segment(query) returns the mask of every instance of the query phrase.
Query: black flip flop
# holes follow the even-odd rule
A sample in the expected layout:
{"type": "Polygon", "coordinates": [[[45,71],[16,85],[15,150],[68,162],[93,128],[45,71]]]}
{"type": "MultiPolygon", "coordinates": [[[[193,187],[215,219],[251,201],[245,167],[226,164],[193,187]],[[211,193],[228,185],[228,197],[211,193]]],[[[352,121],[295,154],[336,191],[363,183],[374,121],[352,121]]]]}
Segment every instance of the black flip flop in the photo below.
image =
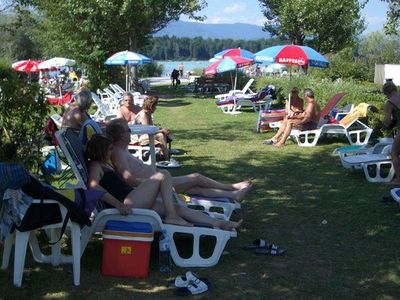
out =
{"type": "Polygon", "coordinates": [[[255,239],[251,244],[247,244],[243,246],[243,249],[248,250],[262,249],[269,248],[271,244],[271,243],[266,240],[262,239],[255,239]]]}
{"type": "Polygon", "coordinates": [[[253,252],[258,255],[263,255],[278,256],[283,255],[286,251],[286,249],[284,249],[277,245],[272,244],[269,248],[259,248],[254,250],[253,252]]]}
{"type": "Polygon", "coordinates": [[[387,197],[388,196],[384,196],[380,201],[383,203],[389,203],[396,202],[391,196],[387,197]]]}

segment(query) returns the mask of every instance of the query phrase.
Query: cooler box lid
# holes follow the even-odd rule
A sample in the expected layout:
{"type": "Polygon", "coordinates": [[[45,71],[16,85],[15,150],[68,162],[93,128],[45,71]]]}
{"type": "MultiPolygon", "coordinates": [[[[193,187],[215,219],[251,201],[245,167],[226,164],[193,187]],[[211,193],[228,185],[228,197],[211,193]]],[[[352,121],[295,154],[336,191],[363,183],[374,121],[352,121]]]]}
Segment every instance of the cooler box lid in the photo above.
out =
{"type": "Polygon", "coordinates": [[[144,233],[151,233],[153,232],[152,227],[150,223],[138,222],[131,222],[115,220],[108,220],[105,227],[106,230],[115,231],[131,232],[144,233]]]}

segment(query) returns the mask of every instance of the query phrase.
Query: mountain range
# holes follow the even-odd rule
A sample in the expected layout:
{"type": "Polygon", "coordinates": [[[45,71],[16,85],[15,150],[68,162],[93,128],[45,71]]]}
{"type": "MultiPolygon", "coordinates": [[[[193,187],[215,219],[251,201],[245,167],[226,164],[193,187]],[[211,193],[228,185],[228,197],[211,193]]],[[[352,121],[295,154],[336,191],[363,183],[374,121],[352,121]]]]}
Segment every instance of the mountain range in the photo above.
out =
{"type": "Polygon", "coordinates": [[[190,38],[201,37],[205,39],[209,38],[214,39],[236,39],[248,40],[265,39],[271,37],[269,33],[263,31],[261,26],[241,23],[227,24],[208,24],[195,22],[175,21],[170,23],[163,29],[155,34],[156,37],[165,36],[175,36],[179,38],[185,37],[190,38]]]}

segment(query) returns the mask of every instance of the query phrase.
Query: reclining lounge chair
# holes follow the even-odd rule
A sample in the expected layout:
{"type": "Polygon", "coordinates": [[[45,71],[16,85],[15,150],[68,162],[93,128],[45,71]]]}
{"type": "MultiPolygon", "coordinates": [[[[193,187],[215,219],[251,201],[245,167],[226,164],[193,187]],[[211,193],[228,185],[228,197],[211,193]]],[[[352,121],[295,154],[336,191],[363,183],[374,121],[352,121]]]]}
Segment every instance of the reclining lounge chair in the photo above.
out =
{"type": "MultiPolygon", "coordinates": [[[[104,209],[97,214],[94,218],[92,227],[82,236],[81,247],[82,254],[93,232],[102,231],[107,220],[117,220],[122,219],[142,222],[145,221],[151,224],[154,231],[162,231],[162,229],[166,229],[171,238],[171,256],[177,266],[186,267],[208,267],[217,264],[219,259],[226,244],[229,239],[237,236],[236,231],[226,231],[218,229],[201,227],[186,227],[167,224],[163,224],[159,215],[154,210],[140,209],[134,209],[132,215],[128,216],[123,216],[115,209],[104,209]],[[174,237],[181,233],[191,235],[193,239],[193,251],[191,256],[186,258],[181,255],[177,249],[174,237]],[[210,257],[203,257],[199,254],[203,236],[213,237],[215,240],[215,246],[210,257]]],[[[58,131],[56,135],[62,150],[70,163],[73,170],[78,180],[78,186],[86,188],[88,173],[84,159],[82,146],[74,134],[70,130],[58,131]]]]}
{"type": "Polygon", "coordinates": [[[372,133],[372,129],[370,128],[359,120],[360,114],[356,107],[353,111],[348,114],[336,124],[323,124],[324,119],[322,118],[325,116],[322,112],[318,129],[305,131],[300,131],[295,129],[291,131],[291,136],[295,139],[299,146],[310,147],[316,145],[319,139],[319,137],[325,134],[330,135],[328,134],[342,135],[346,136],[348,140],[351,145],[365,145],[367,144],[372,133]]]}

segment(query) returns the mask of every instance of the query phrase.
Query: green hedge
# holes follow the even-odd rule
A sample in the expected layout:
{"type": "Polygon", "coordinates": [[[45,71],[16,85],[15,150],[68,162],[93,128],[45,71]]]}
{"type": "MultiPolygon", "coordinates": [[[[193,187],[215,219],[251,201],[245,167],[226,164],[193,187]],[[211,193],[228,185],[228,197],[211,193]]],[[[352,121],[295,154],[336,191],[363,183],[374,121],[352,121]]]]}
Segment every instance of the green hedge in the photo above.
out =
{"type": "Polygon", "coordinates": [[[11,69],[10,65],[0,60],[0,159],[1,162],[7,161],[22,162],[29,168],[31,168],[38,165],[41,155],[39,150],[43,143],[43,129],[46,123],[49,110],[48,106],[38,84],[30,81],[27,75],[15,72],[11,69]]]}
{"type": "Polygon", "coordinates": [[[355,82],[350,80],[333,82],[325,79],[317,79],[302,75],[298,75],[291,78],[287,77],[264,77],[257,79],[256,85],[257,89],[270,84],[274,85],[277,89],[278,93],[278,98],[281,99],[287,98],[290,90],[294,86],[298,87],[300,91],[305,88],[310,88],[314,90],[316,99],[322,108],[330,98],[337,93],[344,92],[347,94],[343,99],[340,105],[344,106],[350,103],[356,105],[363,102],[370,104],[377,107],[381,104],[385,102],[385,97],[381,91],[381,85],[370,83],[363,83],[355,82]]]}

